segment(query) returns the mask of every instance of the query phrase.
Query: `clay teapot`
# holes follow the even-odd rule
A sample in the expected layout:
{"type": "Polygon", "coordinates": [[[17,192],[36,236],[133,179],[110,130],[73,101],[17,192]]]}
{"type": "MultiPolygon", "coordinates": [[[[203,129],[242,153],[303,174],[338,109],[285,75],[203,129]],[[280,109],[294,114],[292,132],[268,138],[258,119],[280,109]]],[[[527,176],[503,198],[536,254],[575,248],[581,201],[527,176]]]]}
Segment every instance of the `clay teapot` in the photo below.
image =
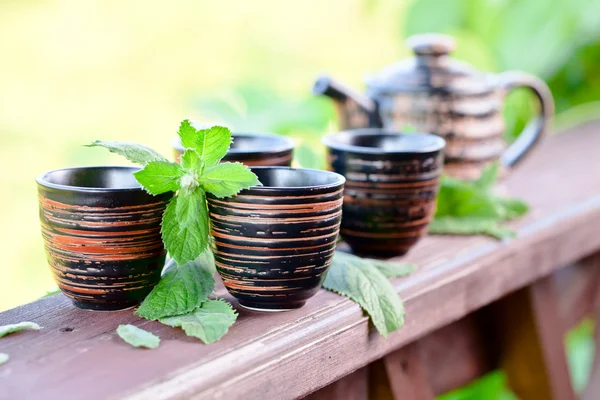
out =
{"type": "Polygon", "coordinates": [[[407,42],[414,52],[416,57],[392,64],[367,80],[367,95],[359,94],[327,76],[319,77],[312,92],[328,96],[335,101],[339,113],[341,129],[380,127],[396,131],[405,130],[408,125],[417,131],[437,134],[446,140],[445,159],[445,174],[464,179],[476,179],[487,164],[499,160],[504,167],[513,167],[538,143],[548,129],[549,121],[554,111],[554,103],[549,88],[541,79],[523,72],[509,71],[498,74],[482,73],[465,63],[449,57],[456,45],[454,39],[447,35],[435,34],[423,34],[410,37],[407,42]],[[515,142],[508,146],[504,139],[504,123],[501,112],[504,99],[509,91],[522,86],[531,89],[541,104],[539,113],[526,127],[515,142]]]}

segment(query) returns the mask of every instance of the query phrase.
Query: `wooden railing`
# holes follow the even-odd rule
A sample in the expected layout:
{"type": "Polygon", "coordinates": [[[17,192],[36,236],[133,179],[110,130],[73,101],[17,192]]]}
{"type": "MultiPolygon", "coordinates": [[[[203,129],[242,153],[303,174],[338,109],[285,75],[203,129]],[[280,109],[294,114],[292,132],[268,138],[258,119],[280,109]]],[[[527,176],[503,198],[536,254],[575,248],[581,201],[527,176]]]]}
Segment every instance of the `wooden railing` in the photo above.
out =
{"type": "MultiPolygon", "coordinates": [[[[308,396],[315,399],[428,399],[464,384],[489,371],[503,367],[512,390],[522,399],[575,399],[567,367],[563,342],[564,332],[594,310],[594,304],[599,304],[600,264],[600,123],[591,123],[551,137],[503,183],[509,194],[523,198],[532,206],[532,213],[514,224],[519,238],[500,242],[484,237],[427,236],[402,260],[417,263],[419,270],[407,278],[394,280],[395,287],[405,301],[407,312],[406,325],[385,339],[376,334],[355,302],[323,290],[299,310],[275,314],[239,310],[239,320],[221,341],[207,346],[175,329],[135,317],[131,311],[97,313],[78,310],[61,294],[0,313],[0,325],[33,320],[45,328],[39,332],[23,332],[0,339],[0,352],[10,353],[12,359],[0,368],[0,398],[89,399],[104,398],[293,399],[308,396]],[[162,339],[160,348],[148,351],[129,347],[116,336],[114,329],[121,323],[134,323],[159,335],[162,339]]],[[[583,399],[600,399],[600,362],[597,358],[583,399]]]]}

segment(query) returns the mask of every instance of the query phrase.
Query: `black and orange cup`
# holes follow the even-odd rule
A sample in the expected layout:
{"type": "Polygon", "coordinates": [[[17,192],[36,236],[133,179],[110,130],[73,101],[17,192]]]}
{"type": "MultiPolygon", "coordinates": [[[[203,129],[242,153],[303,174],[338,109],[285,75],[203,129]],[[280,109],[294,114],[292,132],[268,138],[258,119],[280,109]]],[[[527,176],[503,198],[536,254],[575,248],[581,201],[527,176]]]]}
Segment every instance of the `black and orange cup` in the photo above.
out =
{"type": "Polygon", "coordinates": [[[356,255],[384,258],[403,255],[427,232],[428,225],[434,215],[436,198],[439,188],[443,164],[444,139],[432,134],[408,134],[380,129],[355,129],[324,136],[323,141],[328,150],[328,163],[330,169],[346,177],[347,181],[345,185],[343,215],[340,233],[356,255]]]}
{"type": "Polygon", "coordinates": [[[237,196],[221,199],[207,194],[216,267],[228,291],[246,308],[267,311],[279,311],[299,308],[318,291],[332,260],[338,237],[342,211],[344,176],[328,171],[279,167],[256,167],[252,168],[262,184],[240,192],[237,196]]]}
{"type": "Polygon", "coordinates": [[[106,166],[108,167],[81,167],[61,169],[44,173],[37,178],[40,218],[47,259],[58,287],[79,308],[105,311],[125,309],[139,304],[158,282],[165,262],[166,252],[161,238],[160,227],[163,212],[173,193],[167,193],[156,196],[148,194],[138,183],[132,174],[139,168],[106,166]]]}
{"type": "MultiPolygon", "coordinates": [[[[283,136],[271,134],[248,133],[232,132],[232,144],[222,161],[231,162],[239,162],[249,166],[291,166],[295,144],[293,139],[283,136]]],[[[183,153],[184,149],[179,138],[175,138],[172,143],[174,154],[174,158],[178,163],[180,157],[183,153]]]]}

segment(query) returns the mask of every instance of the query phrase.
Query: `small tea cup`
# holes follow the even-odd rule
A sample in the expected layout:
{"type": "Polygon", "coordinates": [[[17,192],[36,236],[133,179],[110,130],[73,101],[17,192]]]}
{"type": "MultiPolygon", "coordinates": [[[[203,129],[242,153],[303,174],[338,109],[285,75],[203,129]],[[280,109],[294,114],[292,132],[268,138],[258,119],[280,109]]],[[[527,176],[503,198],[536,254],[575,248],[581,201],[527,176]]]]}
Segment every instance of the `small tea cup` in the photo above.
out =
{"type": "Polygon", "coordinates": [[[132,174],[140,168],[106,166],[102,167],[78,167],[55,170],[44,173],[37,178],[40,218],[47,259],[58,287],[79,308],[104,311],[125,309],[139,304],[158,282],[165,262],[166,252],[161,238],[160,227],[163,212],[173,193],[167,193],[156,196],[149,195],[139,184],[132,174]]]}
{"type": "MultiPolygon", "coordinates": [[[[235,162],[240,162],[248,166],[290,166],[293,158],[294,141],[288,137],[272,134],[262,134],[233,132],[232,137],[233,141],[229,150],[222,161],[235,162]]],[[[179,162],[179,157],[183,154],[184,149],[179,138],[175,138],[172,144],[175,160],[179,162]]]]}
{"type": "Polygon", "coordinates": [[[328,135],[322,139],[328,150],[328,161],[330,169],[346,177],[344,196],[343,216],[340,233],[355,254],[382,258],[403,255],[426,233],[428,225],[435,212],[435,201],[439,188],[439,180],[443,167],[443,151],[445,140],[433,134],[407,134],[379,129],[356,129],[328,135]]]}
{"type": "Polygon", "coordinates": [[[228,291],[246,308],[267,311],[279,311],[299,308],[319,290],[334,253],[338,236],[342,211],[344,176],[328,171],[279,167],[255,167],[251,170],[257,175],[263,186],[256,186],[241,192],[235,197],[220,199],[207,194],[216,267],[228,291]]]}

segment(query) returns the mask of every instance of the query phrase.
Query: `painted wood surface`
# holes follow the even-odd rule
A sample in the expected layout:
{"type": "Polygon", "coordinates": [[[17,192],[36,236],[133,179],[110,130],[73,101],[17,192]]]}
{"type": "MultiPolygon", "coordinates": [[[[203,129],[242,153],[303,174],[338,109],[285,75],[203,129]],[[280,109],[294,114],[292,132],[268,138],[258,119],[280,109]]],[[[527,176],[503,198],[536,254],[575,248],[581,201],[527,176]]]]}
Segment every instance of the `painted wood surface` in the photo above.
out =
{"type": "Polygon", "coordinates": [[[238,322],[223,340],[211,345],[205,345],[175,329],[134,317],[131,311],[96,313],[75,309],[64,296],[56,295],[0,314],[0,325],[31,319],[45,328],[39,332],[21,332],[0,340],[0,352],[9,353],[12,359],[0,369],[0,398],[25,398],[33,393],[39,398],[87,399],[106,398],[227,398],[293,399],[309,394],[422,337],[461,318],[509,293],[524,287],[600,249],[600,158],[596,154],[600,144],[599,123],[586,125],[550,138],[506,180],[506,191],[527,200],[534,208],[529,216],[516,223],[520,238],[501,242],[483,237],[426,237],[402,260],[416,263],[420,269],[410,277],[395,280],[394,285],[407,304],[406,326],[384,339],[371,329],[358,306],[344,298],[322,290],[301,309],[279,314],[257,313],[241,309],[238,322]],[[149,351],[131,348],[119,339],[114,332],[119,323],[133,323],[161,336],[161,347],[149,351]]]}

